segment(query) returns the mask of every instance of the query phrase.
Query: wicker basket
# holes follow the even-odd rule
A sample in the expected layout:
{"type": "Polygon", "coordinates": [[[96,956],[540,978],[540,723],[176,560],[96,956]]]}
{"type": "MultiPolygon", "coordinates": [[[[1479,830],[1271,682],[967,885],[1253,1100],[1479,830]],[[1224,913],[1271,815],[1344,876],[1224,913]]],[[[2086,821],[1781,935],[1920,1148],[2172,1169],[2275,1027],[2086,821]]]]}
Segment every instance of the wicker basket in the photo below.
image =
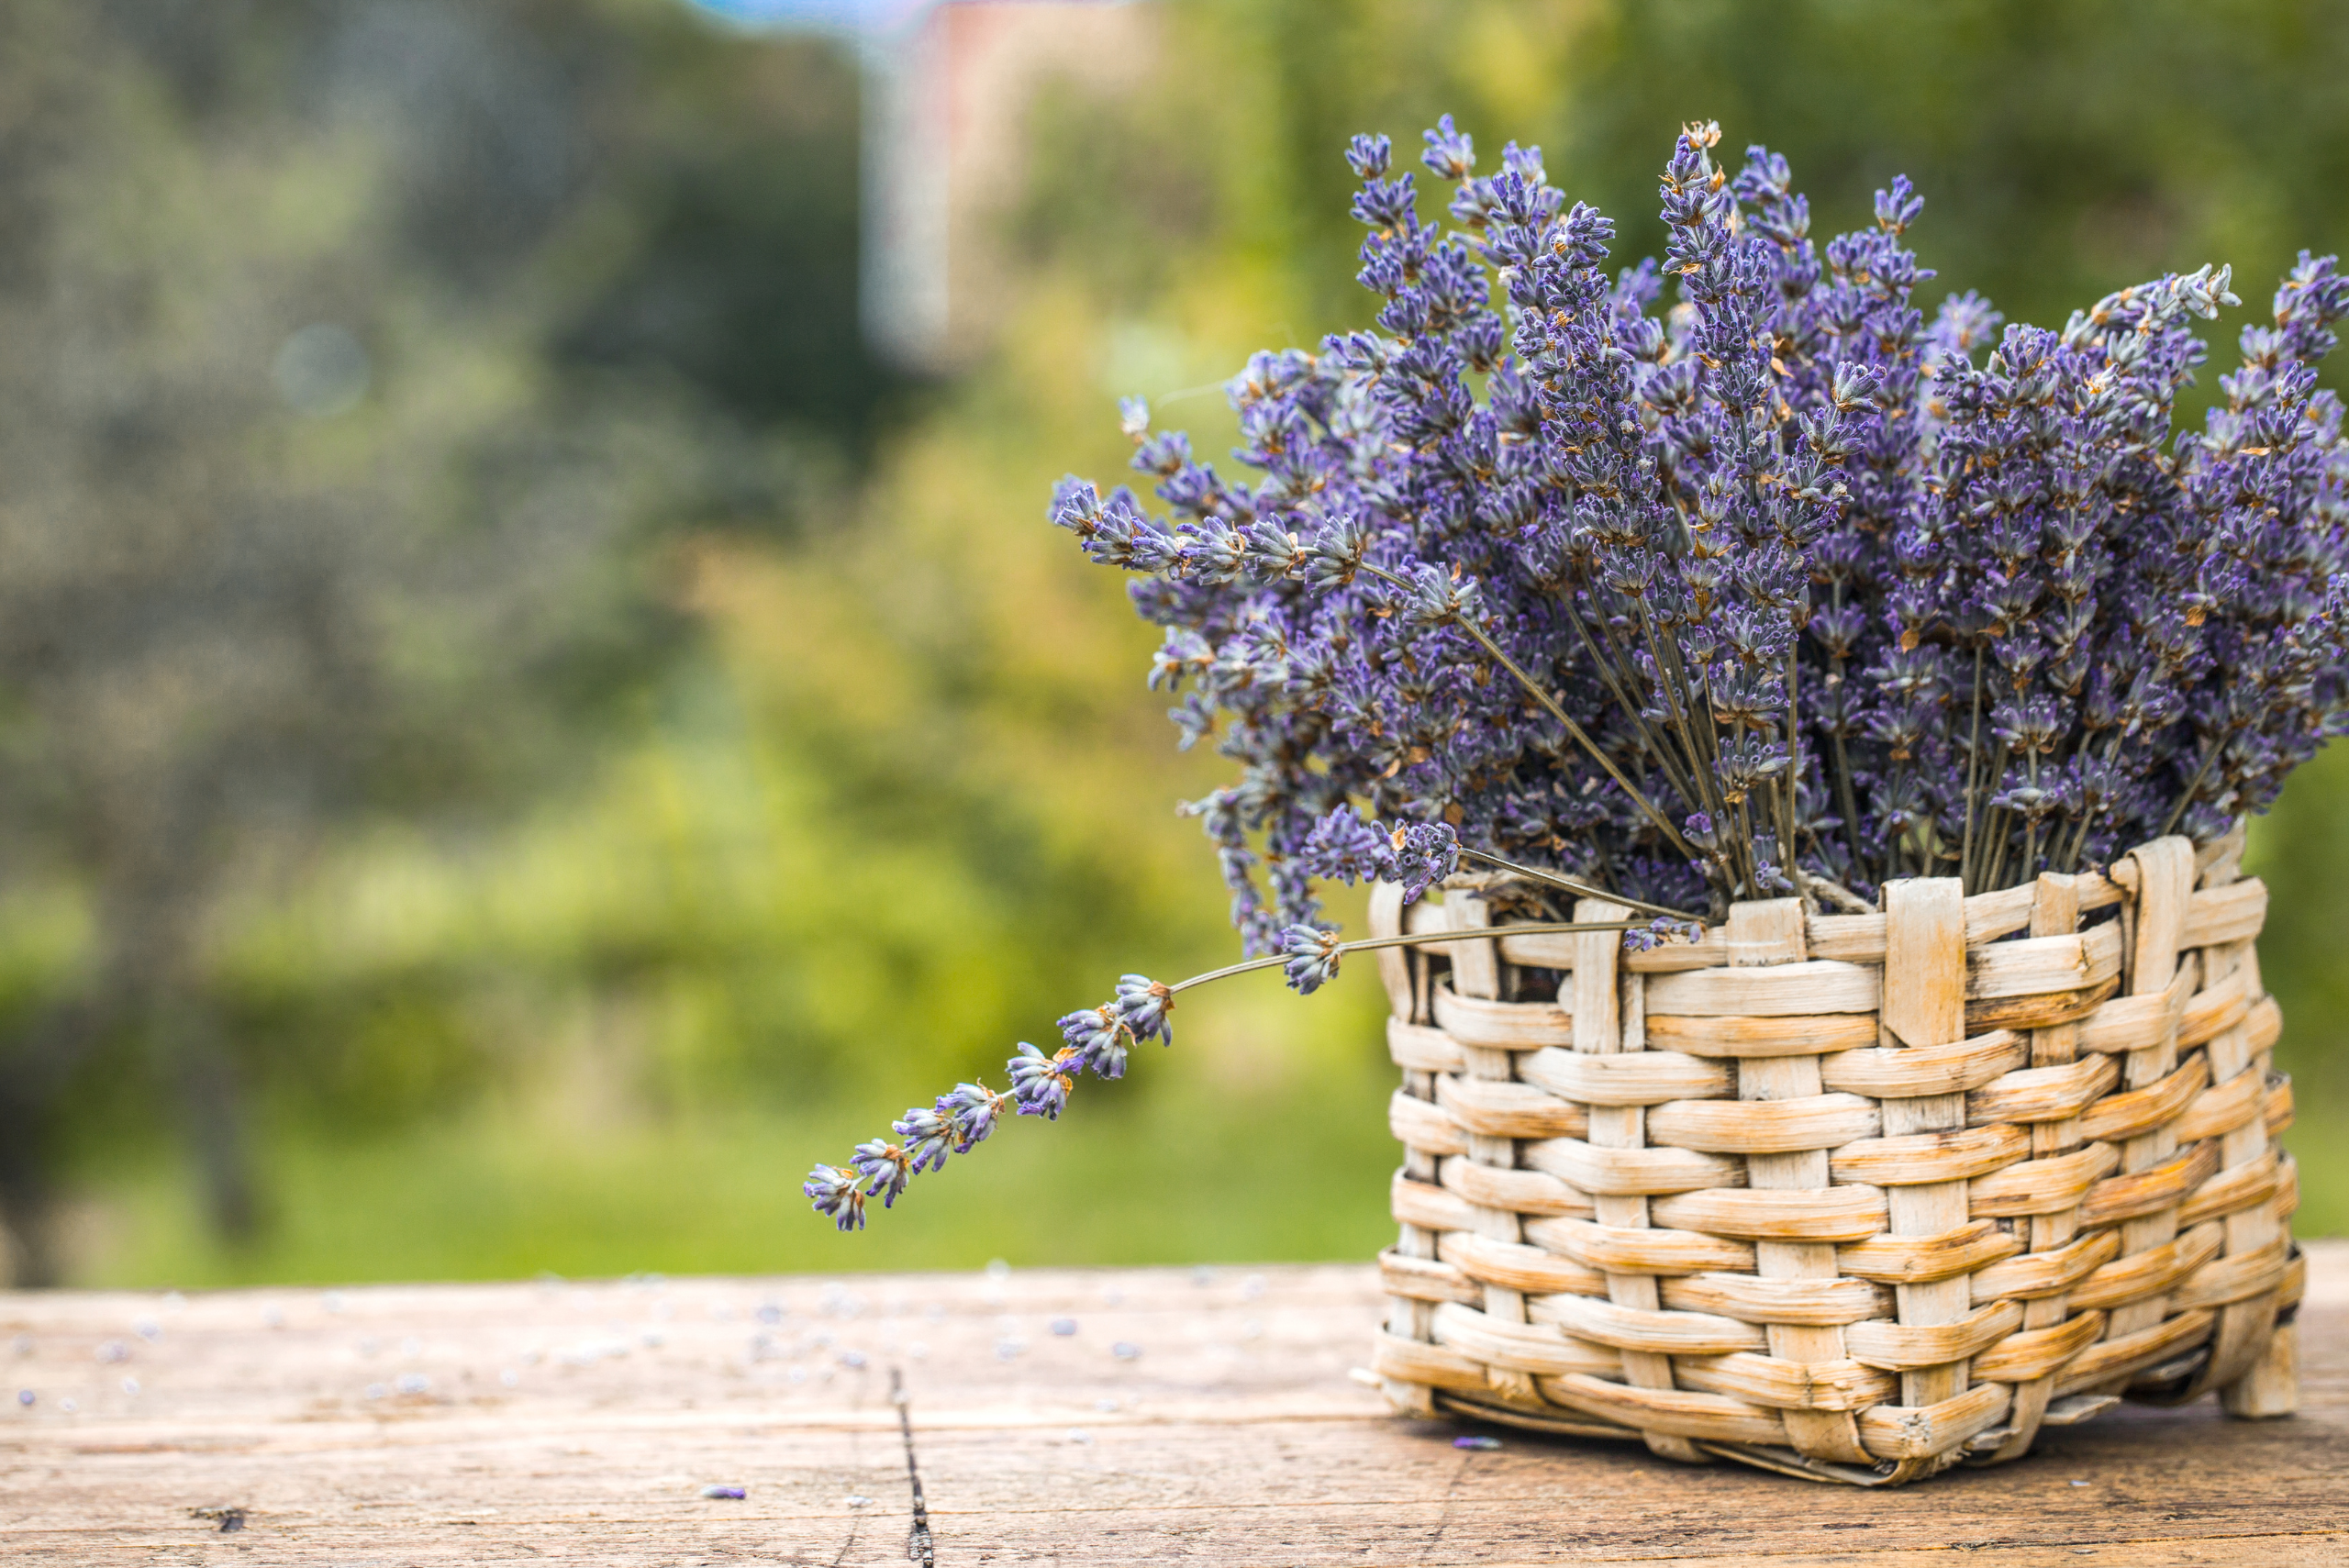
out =
{"type": "MultiPolygon", "coordinates": [[[[1881,914],[1807,917],[1796,899],[1742,904],[1703,942],[1626,955],[1613,933],[1495,937],[1382,951],[1392,1054],[1405,1072],[1390,1120],[1408,1152],[1391,1199],[1401,1239],[1381,1260],[1390,1307],[1374,1368],[1399,1409],[1462,1414],[1542,1430],[1632,1439],[1681,1461],[1726,1456],[1808,1478],[1883,1485],[2025,1453],[2043,1426],[2074,1424],[2127,1396],[2174,1404],[2215,1389],[2235,1416],[2284,1415],[2296,1400],[2292,1314],[2304,1275],[2286,1227],[2298,1197],[2293,1163],[2271,1141],[2290,1118],[2289,1085],[2269,1064],[2280,1021],[2254,959],[2266,889],[2239,874],[2240,834],[2199,852],[2182,837],[2147,843],[2110,870],[1966,898],[1954,879],[1894,883],[1881,914]]],[[[1407,911],[1414,933],[1491,926],[1487,900],[1460,886],[1407,911]]],[[[1373,934],[1399,934],[1407,914],[1391,885],[1373,900],[1373,934]]],[[[1576,918],[1621,918],[1618,906],[1584,900],[1576,918]]]]}

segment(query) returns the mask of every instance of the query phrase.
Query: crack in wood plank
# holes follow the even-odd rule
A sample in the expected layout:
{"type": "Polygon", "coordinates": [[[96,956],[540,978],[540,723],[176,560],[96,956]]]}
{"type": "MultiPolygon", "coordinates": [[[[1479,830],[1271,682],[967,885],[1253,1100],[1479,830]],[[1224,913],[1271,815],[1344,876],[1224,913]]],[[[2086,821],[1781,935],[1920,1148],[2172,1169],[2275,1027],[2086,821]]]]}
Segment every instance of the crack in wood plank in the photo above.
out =
{"type": "Polygon", "coordinates": [[[910,1413],[910,1397],[906,1391],[901,1368],[891,1368],[891,1397],[898,1411],[911,1497],[912,1525],[908,1539],[907,1557],[924,1568],[935,1568],[935,1547],[919,1471],[918,1466],[910,1413]]]}

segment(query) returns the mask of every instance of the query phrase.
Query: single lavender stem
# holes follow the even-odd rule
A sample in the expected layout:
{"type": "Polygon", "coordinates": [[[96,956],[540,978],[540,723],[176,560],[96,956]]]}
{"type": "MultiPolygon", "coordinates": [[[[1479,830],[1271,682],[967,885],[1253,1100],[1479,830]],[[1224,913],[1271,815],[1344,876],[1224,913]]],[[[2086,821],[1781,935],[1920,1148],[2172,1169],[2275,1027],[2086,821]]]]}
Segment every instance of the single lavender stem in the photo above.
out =
{"type": "Polygon", "coordinates": [[[1847,840],[1853,858],[1853,871],[1865,874],[1870,869],[1863,852],[1859,834],[1858,815],[1854,790],[1847,746],[1843,736],[1839,732],[1831,737],[1836,770],[1836,785],[1843,815],[1847,840]]]}
{"type": "MultiPolygon", "coordinates": [[[[1698,743],[1686,706],[1680,702],[1679,674],[1676,646],[1673,662],[1667,663],[1663,655],[1656,632],[1644,603],[1637,603],[1640,635],[1656,669],[1658,688],[1663,692],[1673,726],[1680,732],[1687,772],[1697,786],[1694,808],[1712,813],[1721,810],[1722,804],[1715,794],[1709,759],[1698,743]]],[[[1608,628],[1610,644],[1615,641],[1611,627],[1608,628]]]]}
{"type": "Polygon", "coordinates": [[[1974,843],[1977,757],[1980,726],[1984,651],[1978,644],[1975,651],[1971,710],[1972,716],[1967,748],[1967,766],[1965,788],[1965,809],[1959,865],[1966,894],[1979,891],[1970,877],[1974,843]]]}
{"type": "MultiPolygon", "coordinates": [[[[1736,828],[1732,840],[1732,884],[1741,878],[1753,898],[1764,896],[1759,885],[1757,862],[1751,819],[1743,795],[1732,803],[1736,828]]],[[[1705,705],[1704,732],[1716,742],[1712,755],[1718,758],[1717,734],[1720,720],[1711,705],[1709,667],[1705,667],[1700,692],[1705,705]]]]}
{"type": "Polygon", "coordinates": [[[1718,757],[1717,748],[1698,741],[1698,728],[1680,696],[1686,671],[1675,640],[1660,637],[1644,602],[1638,602],[1640,634],[1658,672],[1658,684],[1663,691],[1674,723],[1681,733],[1691,775],[1698,783],[1701,807],[1710,815],[1725,815],[1726,802],[1720,797],[1711,766],[1718,757]]]}
{"type": "Polygon", "coordinates": [[[1780,823],[1780,859],[1791,873],[1797,857],[1795,806],[1796,787],[1801,769],[1798,717],[1799,642],[1789,648],[1786,677],[1787,709],[1786,718],[1786,739],[1787,749],[1787,765],[1778,795],[1780,823]]]}
{"type": "Polygon", "coordinates": [[[1615,660],[1602,658],[1570,593],[1564,595],[1566,612],[1595,667],[1598,670],[1619,705],[1632,717],[1676,794],[1690,811],[1704,809],[1702,791],[1693,783],[1693,776],[1671,756],[1664,732],[1655,728],[1623,683],[1636,679],[1636,670],[1624,659],[1612,629],[1602,623],[1610,648],[1616,651],[1615,660]]]}
{"type": "Polygon", "coordinates": [[[2216,762],[2223,746],[2224,735],[2215,733],[2197,770],[2167,816],[2161,831],[2161,837],[2173,833],[2216,762]]]}
{"type": "MultiPolygon", "coordinates": [[[[1884,869],[1887,874],[1879,882],[1893,880],[1892,874],[1902,868],[1905,847],[1901,841],[1902,834],[1888,835],[1889,841],[1885,847],[1884,869]]],[[[1888,792],[1892,798],[1898,799],[1900,787],[1906,784],[1912,765],[1909,761],[1904,760],[1898,762],[1888,792]]]]}
{"type": "Polygon", "coordinates": [[[1745,850],[1744,862],[1741,873],[1751,898],[1759,899],[1765,896],[1758,880],[1758,862],[1754,850],[1752,823],[1745,798],[1741,796],[1734,804],[1736,828],[1736,841],[1745,850]]]}
{"type": "MultiPolygon", "coordinates": [[[[1500,935],[1537,935],[1648,929],[1650,922],[1628,920],[1607,922],[1565,922],[1514,924],[1504,928],[1481,928],[1459,931],[1434,932],[1359,940],[1334,945],[1330,951],[1344,953],[1390,947],[1488,939],[1500,935]]],[[[1167,985],[1168,994],[1177,994],[1193,987],[1251,972],[1286,965],[1291,960],[1286,953],[1250,960],[1191,977],[1167,985]]]]}
{"type": "MultiPolygon", "coordinates": [[[[2094,814],[2084,810],[2064,868],[2067,873],[2076,871],[2078,862],[2085,849],[2085,841],[2093,827],[2094,814]]],[[[2108,769],[2116,758],[2124,739],[2123,727],[2116,724],[2104,761],[2108,769]]],[[[2081,748],[2085,752],[2092,748],[2091,743],[2081,748]]]]}
{"type": "MultiPolygon", "coordinates": [[[[1830,736],[1836,795],[1842,812],[1847,844],[1852,855],[1852,870],[1854,875],[1865,876],[1871,869],[1862,847],[1848,744],[1840,727],[1830,736]]],[[[1839,688],[1844,681],[1843,668],[1848,660],[1846,654],[1831,651],[1826,684],[1839,688]]],[[[1842,584],[1840,579],[1832,586],[1830,606],[1839,614],[1842,606],[1842,584]]]]}
{"type": "Polygon", "coordinates": [[[1982,890],[1992,891],[2002,886],[2008,853],[2012,847],[2012,828],[2009,819],[2013,815],[2004,807],[1991,806],[1988,813],[1988,823],[1996,826],[1997,837],[1987,844],[1985,852],[1989,856],[1982,890]]]}
{"type": "MultiPolygon", "coordinates": [[[[1974,892],[1992,890],[2003,867],[2011,833],[2010,814],[2006,808],[1984,803],[1981,828],[1976,846],[1974,892]]],[[[1981,784],[1982,793],[1988,794],[2002,775],[2013,751],[2010,744],[2001,743],[1981,784]]]]}
{"type": "MultiPolygon", "coordinates": [[[[2025,879],[2035,877],[2038,854],[2037,843],[2040,816],[2031,815],[2025,818],[2025,846],[2022,870],[2025,879]]],[[[2036,792],[2039,779],[2039,753],[2035,746],[2028,755],[2028,773],[2030,786],[2036,792]]]]}
{"type": "Polygon", "coordinates": [[[1459,851],[1463,858],[1477,860],[1576,894],[1601,899],[1655,915],[1693,921],[1701,920],[1699,916],[1646,902],[1557,873],[1524,865],[1487,852],[1462,847],[1459,851]]]}

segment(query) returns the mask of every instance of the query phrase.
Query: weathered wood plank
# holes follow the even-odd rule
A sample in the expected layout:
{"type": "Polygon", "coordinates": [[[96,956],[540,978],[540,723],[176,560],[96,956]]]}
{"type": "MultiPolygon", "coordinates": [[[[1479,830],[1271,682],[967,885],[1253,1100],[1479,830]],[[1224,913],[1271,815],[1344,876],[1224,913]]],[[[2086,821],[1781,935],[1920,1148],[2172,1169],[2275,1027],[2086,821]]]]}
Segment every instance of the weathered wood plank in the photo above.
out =
{"type": "Polygon", "coordinates": [[[1379,1288],[1371,1266],[807,1278],[230,1292],[187,1298],[90,1293],[0,1295],[0,1559],[16,1563],[906,1562],[910,1496],[888,1373],[903,1371],[940,1562],[1611,1562],[1909,1564],[1944,1562],[1953,1545],[1987,1563],[2320,1563],[2349,1555],[2349,1244],[2314,1243],[2300,1329],[2307,1398],[2298,1420],[2229,1422],[2210,1402],[2171,1412],[2128,1407],[2045,1435],[2034,1457],[1890,1493],[1817,1486],[1731,1467],[1681,1468],[1632,1445],[1499,1431],[1497,1451],[1455,1450],[1460,1425],[1397,1420],[1349,1372],[1367,1362],[1379,1288]],[[242,1507],[236,1533],[191,1509],[242,1507]],[[741,1485],[743,1499],[704,1499],[707,1485],[741,1485]]]}

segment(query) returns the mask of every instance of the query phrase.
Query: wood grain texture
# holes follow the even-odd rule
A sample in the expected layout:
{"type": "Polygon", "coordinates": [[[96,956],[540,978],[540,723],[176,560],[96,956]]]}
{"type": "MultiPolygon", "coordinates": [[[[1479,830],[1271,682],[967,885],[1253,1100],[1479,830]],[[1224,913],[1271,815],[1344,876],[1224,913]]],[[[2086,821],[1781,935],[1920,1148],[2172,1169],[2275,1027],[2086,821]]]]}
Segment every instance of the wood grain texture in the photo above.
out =
{"type": "Polygon", "coordinates": [[[179,1302],[132,1294],[0,1295],[10,1384],[36,1396],[0,1413],[0,1562],[49,1563],[904,1563],[910,1496],[887,1371],[904,1370],[939,1563],[1612,1563],[1943,1564],[1956,1546],[1975,1563],[2338,1563],[2349,1549],[2349,1243],[2314,1240],[2299,1338],[2305,1409],[2294,1421],[2231,1422],[2209,1401],[2173,1412],[2128,1407],[2045,1435],[2030,1459],[1899,1492],[1831,1488],[1739,1468],[1670,1465],[1631,1444],[1499,1431],[1497,1451],[1458,1451],[1449,1439],[1478,1427],[1396,1418],[1347,1373],[1368,1361],[1380,1282],[1368,1267],[1064,1271],[985,1274],[351,1289],[333,1300],[317,1291],[233,1291],[179,1302]],[[743,1485],[743,1500],[701,1500],[707,1484],[743,1485]],[[244,1508],[242,1531],[192,1510],[244,1508]]]}
{"type": "MultiPolygon", "coordinates": [[[[1897,1492],[1812,1485],[1738,1466],[1682,1467],[1630,1444],[1496,1429],[1497,1451],[1455,1450],[1464,1424],[1396,1418],[1349,1371],[1369,1362],[1381,1288],[1372,1266],[803,1278],[229,1292],[188,1298],[90,1293],[0,1295],[10,1398],[0,1419],[0,1562],[71,1564],[905,1563],[911,1500],[888,1371],[905,1372],[917,1454],[941,1564],[1658,1562],[1809,1565],[2007,1564],[2323,1564],[2349,1558],[2349,1243],[2315,1242],[2298,1330],[2304,1411],[2289,1421],[2230,1422],[2211,1401],[2172,1411],[2129,1407],[2044,1433],[2032,1457],[1897,1492]],[[238,1532],[192,1510],[243,1509],[238,1532]],[[741,1501],[701,1498],[711,1484],[742,1485],[741,1501]]],[[[1767,1420],[1725,1357],[1720,1392],[1680,1393],[1691,1427],[1767,1420]]]]}

